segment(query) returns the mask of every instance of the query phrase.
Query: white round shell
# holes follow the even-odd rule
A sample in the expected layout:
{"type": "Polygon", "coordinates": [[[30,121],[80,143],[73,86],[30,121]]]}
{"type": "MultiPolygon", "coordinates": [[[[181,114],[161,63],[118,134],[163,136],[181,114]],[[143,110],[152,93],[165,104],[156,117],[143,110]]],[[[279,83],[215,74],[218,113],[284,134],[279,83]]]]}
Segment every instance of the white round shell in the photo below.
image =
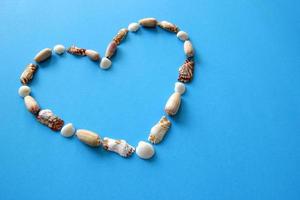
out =
{"type": "Polygon", "coordinates": [[[69,124],[64,125],[62,129],[61,130],[61,135],[65,137],[70,137],[74,135],[75,131],[75,129],[72,123],[67,123],[69,124]]]}
{"type": "Polygon", "coordinates": [[[105,57],[101,59],[100,66],[102,69],[106,69],[110,68],[110,67],[112,63],[108,58],[105,57]]]}
{"type": "Polygon", "coordinates": [[[63,45],[59,44],[57,45],[55,45],[53,49],[55,53],[60,55],[64,53],[65,51],[65,47],[63,45]]]}
{"type": "Polygon", "coordinates": [[[140,158],[145,159],[149,159],[154,155],[155,151],[153,145],[152,145],[149,143],[142,141],[141,140],[138,144],[138,146],[136,148],[136,153],[140,158]]]}
{"type": "Polygon", "coordinates": [[[140,25],[139,24],[134,22],[135,23],[130,23],[128,27],[128,30],[131,32],[136,32],[140,27],[140,25]]]}
{"type": "Polygon", "coordinates": [[[30,94],[31,90],[32,89],[28,86],[21,86],[18,91],[18,94],[22,97],[24,97],[30,94]]]}
{"type": "Polygon", "coordinates": [[[175,84],[174,91],[180,93],[181,95],[184,94],[185,90],[186,90],[185,85],[185,84],[180,82],[176,82],[175,84]]]}
{"type": "Polygon", "coordinates": [[[180,40],[185,41],[189,39],[189,37],[187,33],[183,31],[179,31],[177,34],[177,36],[180,40]]]}

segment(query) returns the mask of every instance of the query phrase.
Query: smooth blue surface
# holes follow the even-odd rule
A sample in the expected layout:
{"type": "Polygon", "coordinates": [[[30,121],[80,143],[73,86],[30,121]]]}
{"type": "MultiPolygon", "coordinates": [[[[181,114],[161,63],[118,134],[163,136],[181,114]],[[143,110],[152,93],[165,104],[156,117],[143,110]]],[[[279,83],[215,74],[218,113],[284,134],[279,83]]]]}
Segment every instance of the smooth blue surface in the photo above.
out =
{"type": "MultiPolygon", "coordinates": [[[[19,199],[42,200],[65,199],[156,199],[206,199],[251,200],[300,199],[300,89],[300,6],[299,1],[271,1],[266,0],[240,1],[203,0],[185,1],[156,0],[147,2],[139,1],[62,1],[0,0],[0,41],[1,73],[0,100],[0,200],[19,199]],[[161,20],[168,20],[177,24],[189,33],[197,52],[197,60],[194,81],[188,85],[180,113],[172,120],[173,126],[162,144],[155,146],[157,153],[151,161],[141,160],[135,155],[127,160],[115,154],[86,147],[75,138],[66,139],[38,123],[24,107],[22,99],[17,95],[20,73],[40,49],[60,43],[68,46],[72,44],[97,50],[103,55],[108,43],[119,29],[141,18],[153,16],[161,20]]],[[[181,42],[173,35],[158,29],[154,31],[142,29],[136,34],[130,34],[120,47],[117,55],[113,60],[113,67],[107,71],[102,70],[87,58],[77,58],[67,54],[60,56],[54,55],[52,59],[41,66],[32,83],[33,94],[43,108],[50,108],[67,122],[73,122],[77,127],[96,131],[102,136],[125,139],[134,146],[141,140],[146,139],[150,129],[161,117],[165,102],[173,90],[173,85],[177,77],[178,66],[184,61],[181,42]]]]}

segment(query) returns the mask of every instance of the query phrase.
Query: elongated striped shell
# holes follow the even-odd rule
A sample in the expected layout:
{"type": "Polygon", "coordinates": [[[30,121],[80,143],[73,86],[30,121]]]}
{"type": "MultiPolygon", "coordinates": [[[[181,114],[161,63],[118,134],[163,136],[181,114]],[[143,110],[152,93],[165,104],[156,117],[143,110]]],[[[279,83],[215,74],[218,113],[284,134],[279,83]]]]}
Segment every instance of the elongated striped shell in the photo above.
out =
{"type": "Polygon", "coordinates": [[[46,48],[42,50],[38,53],[36,55],[34,58],[35,61],[38,62],[42,62],[46,60],[52,56],[52,50],[50,48],[46,48]]]}
{"type": "Polygon", "coordinates": [[[54,114],[51,110],[47,109],[43,110],[40,110],[37,116],[37,120],[41,123],[47,126],[53,130],[53,131],[57,131],[61,130],[64,124],[64,121],[54,114]]]}
{"type": "Polygon", "coordinates": [[[194,56],[194,49],[192,43],[188,40],[187,39],[184,43],[184,53],[185,53],[188,58],[189,56],[189,58],[194,56]]]}
{"type": "Polygon", "coordinates": [[[122,30],[121,28],[117,34],[113,39],[116,43],[118,46],[121,42],[126,36],[128,32],[129,31],[125,28],[122,28],[122,30]]]}
{"type": "Polygon", "coordinates": [[[97,147],[101,145],[101,140],[99,135],[91,131],[82,129],[80,129],[76,131],[76,136],[77,136],[79,140],[88,145],[92,147],[97,147]]]}
{"type": "Polygon", "coordinates": [[[178,81],[183,82],[183,83],[190,82],[192,80],[194,71],[194,61],[192,60],[187,59],[183,65],[179,68],[179,72],[178,81]]]}
{"type": "Polygon", "coordinates": [[[177,33],[179,30],[179,28],[174,24],[167,21],[162,21],[157,24],[157,25],[163,29],[168,31],[171,32],[177,33]]]}
{"type": "Polygon", "coordinates": [[[110,58],[114,55],[117,49],[117,44],[114,40],[112,41],[111,41],[107,47],[105,55],[105,57],[110,58]]]}
{"type": "Polygon", "coordinates": [[[72,45],[72,46],[68,48],[67,52],[74,55],[81,56],[86,56],[85,51],[86,53],[86,49],[78,47],[74,45],[72,45]]]}
{"type": "Polygon", "coordinates": [[[29,96],[25,96],[24,98],[24,102],[26,107],[28,111],[35,115],[37,115],[40,110],[40,107],[37,102],[33,97],[28,95],[29,96]]]}
{"type": "Polygon", "coordinates": [[[175,115],[177,113],[181,103],[181,97],[180,93],[176,92],[172,94],[169,98],[166,104],[165,108],[165,112],[169,115],[175,115]]]}
{"type": "Polygon", "coordinates": [[[140,20],[139,19],[139,24],[144,27],[148,28],[152,28],[156,27],[157,23],[157,20],[154,18],[144,18],[140,20]]]}
{"type": "Polygon", "coordinates": [[[111,138],[105,137],[102,142],[103,148],[106,150],[111,151],[117,153],[122,156],[124,157],[128,157],[133,154],[133,153],[135,150],[135,148],[127,143],[125,140],[116,140],[111,138]]]}
{"type": "Polygon", "coordinates": [[[25,85],[29,83],[33,78],[34,73],[35,73],[38,68],[38,66],[34,64],[30,63],[31,64],[28,64],[23,72],[20,77],[20,80],[23,85],[25,85]]]}
{"type": "Polygon", "coordinates": [[[156,144],[160,143],[169,129],[170,125],[171,127],[171,122],[164,116],[163,116],[158,123],[154,125],[151,129],[148,139],[150,143],[156,144]]]}

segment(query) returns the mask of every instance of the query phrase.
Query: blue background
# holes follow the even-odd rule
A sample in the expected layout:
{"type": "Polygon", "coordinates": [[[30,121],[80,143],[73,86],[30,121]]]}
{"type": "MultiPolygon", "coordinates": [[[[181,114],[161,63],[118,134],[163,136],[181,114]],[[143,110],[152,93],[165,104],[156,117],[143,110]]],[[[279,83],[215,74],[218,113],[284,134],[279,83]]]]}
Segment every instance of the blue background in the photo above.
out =
{"type": "MultiPolygon", "coordinates": [[[[40,199],[157,199],[245,199],[300,199],[300,127],[300,36],[300,1],[267,0],[239,1],[204,0],[184,1],[157,0],[149,1],[64,1],[0,0],[0,54],[1,58],[0,115],[0,199],[40,199]],[[136,155],[126,159],[105,151],[92,149],[79,142],[76,138],[67,139],[39,124],[25,108],[17,92],[20,85],[19,77],[25,66],[40,49],[61,43],[68,47],[73,44],[97,50],[103,55],[107,45],[119,29],[141,18],[153,16],[160,20],[168,20],[175,23],[188,32],[197,51],[196,60],[195,79],[188,85],[179,114],[172,120],[173,126],[162,144],[155,146],[157,154],[151,161],[140,160],[136,155]]],[[[77,58],[67,54],[60,56],[54,55],[52,59],[41,66],[31,85],[34,95],[43,108],[50,108],[67,122],[72,122],[76,127],[92,130],[103,136],[125,139],[135,147],[140,140],[146,140],[149,130],[162,117],[164,104],[171,93],[177,77],[177,70],[184,60],[181,42],[173,35],[159,29],[149,30],[142,29],[136,34],[130,33],[120,47],[111,69],[107,71],[102,70],[87,58],[77,58]]]]}

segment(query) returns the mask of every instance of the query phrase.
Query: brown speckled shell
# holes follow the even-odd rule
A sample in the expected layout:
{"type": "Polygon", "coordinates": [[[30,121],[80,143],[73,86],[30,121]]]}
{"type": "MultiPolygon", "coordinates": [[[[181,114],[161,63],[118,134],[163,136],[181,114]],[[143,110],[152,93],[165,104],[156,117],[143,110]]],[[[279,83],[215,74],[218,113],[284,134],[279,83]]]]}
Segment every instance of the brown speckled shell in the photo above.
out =
{"type": "Polygon", "coordinates": [[[121,42],[126,36],[128,32],[129,31],[125,28],[121,28],[123,29],[120,29],[116,36],[113,38],[113,42],[114,40],[118,46],[121,42]]]}
{"type": "Polygon", "coordinates": [[[178,81],[185,83],[189,82],[191,81],[193,77],[194,67],[194,61],[192,60],[187,59],[183,65],[179,68],[179,74],[178,81]]]}
{"type": "Polygon", "coordinates": [[[43,124],[47,126],[53,130],[54,131],[60,131],[64,124],[64,121],[52,113],[52,111],[48,110],[42,110],[38,113],[37,118],[37,120],[43,124]]]}
{"type": "Polygon", "coordinates": [[[86,53],[86,49],[78,47],[74,45],[72,45],[72,46],[68,48],[67,52],[74,55],[82,56],[86,56],[85,51],[86,53]]]}
{"type": "Polygon", "coordinates": [[[31,64],[28,64],[23,72],[20,77],[20,80],[23,85],[25,85],[29,83],[32,79],[34,74],[38,68],[38,66],[34,64],[30,63],[31,64]]]}
{"type": "Polygon", "coordinates": [[[179,30],[179,28],[174,24],[166,21],[162,21],[157,24],[157,25],[163,29],[168,31],[171,32],[177,33],[179,30]]]}

